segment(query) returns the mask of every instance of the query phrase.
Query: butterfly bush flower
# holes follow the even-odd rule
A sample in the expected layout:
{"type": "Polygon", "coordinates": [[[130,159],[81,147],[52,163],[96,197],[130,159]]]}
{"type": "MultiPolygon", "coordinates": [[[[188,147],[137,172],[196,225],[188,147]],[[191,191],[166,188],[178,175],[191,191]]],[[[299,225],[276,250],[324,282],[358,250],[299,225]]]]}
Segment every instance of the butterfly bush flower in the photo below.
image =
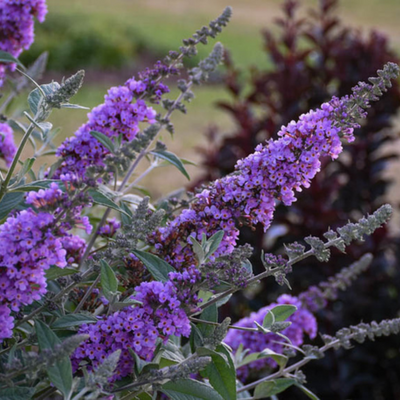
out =
{"type": "Polygon", "coordinates": [[[87,218],[80,216],[81,208],[70,204],[68,193],[64,193],[54,181],[48,189],[41,189],[36,192],[29,192],[26,197],[26,203],[32,207],[18,212],[8,218],[0,228],[0,306],[2,310],[0,320],[1,340],[9,336],[13,318],[6,309],[17,313],[22,307],[40,299],[46,292],[47,283],[45,277],[45,271],[52,266],[63,268],[69,263],[78,262],[84,253],[87,243],[82,239],[67,232],[72,228],[81,226],[90,233],[91,227],[87,218]]]}
{"type": "MultiPolygon", "coordinates": [[[[304,114],[297,122],[293,122],[279,132],[279,139],[257,147],[255,153],[237,163],[235,173],[215,182],[199,194],[195,202],[166,226],[155,231],[149,238],[159,256],[171,263],[179,272],[170,273],[168,282],[144,282],[137,286],[134,299],[141,301],[142,305],[126,308],[107,317],[101,317],[96,324],[81,327],[79,333],[89,333],[91,338],[80,345],[73,357],[73,363],[76,369],[82,360],[95,366],[111,352],[122,348],[124,352],[114,380],[127,375],[132,369],[133,362],[126,348],[130,347],[142,358],[151,360],[157,338],[167,340],[170,335],[188,336],[190,331],[189,320],[184,310],[191,310],[190,298],[194,294],[193,290],[202,279],[194,253],[189,245],[191,236],[201,241],[203,233],[208,237],[220,230],[226,233],[215,255],[216,257],[234,252],[238,235],[237,223],[255,224],[261,221],[267,229],[271,221],[277,199],[289,206],[295,199],[295,192],[309,186],[311,180],[319,170],[321,156],[336,158],[341,151],[341,137],[353,140],[353,131],[357,124],[349,111],[359,111],[361,99],[364,106],[368,104],[368,95],[365,99],[360,91],[353,95],[359,102],[353,105],[353,97],[335,99],[322,105],[320,109],[304,114]],[[131,326],[130,315],[135,324],[131,326]]],[[[304,333],[314,338],[316,332],[316,321],[312,314],[301,306],[301,302],[293,296],[280,296],[277,304],[295,304],[299,310],[291,318],[292,325],[284,330],[296,346],[302,344],[304,333]]],[[[259,351],[268,346],[273,346],[276,335],[271,336],[260,334],[259,345],[264,347],[253,350],[259,351]]],[[[254,319],[262,321],[267,310],[263,310],[251,316],[251,327],[254,319]]],[[[227,337],[233,347],[243,341],[227,337]]],[[[139,84],[135,81],[134,86],[136,91],[139,84]]],[[[372,93],[372,86],[366,89],[372,93]]]]}
{"type": "Polygon", "coordinates": [[[46,212],[35,212],[32,208],[20,212],[15,216],[9,217],[4,224],[0,226],[0,307],[3,311],[0,320],[1,325],[6,322],[6,326],[0,325],[0,340],[10,336],[11,321],[6,308],[15,312],[19,311],[22,307],[40,299],[46,292],[45,270],[54,265],[62,268],[66,266],[66,252],[63,248],[61,240],[51,231],[55,220],[53,215],[46,212]]]}
{"type": "Polygon", "coordinates": [[[4,123],[0,123],[0,158],[3,158],[8,166],[10,165],[16,152],[16,147],[14,143],[13,130],[8,124],[4,123]]]}
{"type": "MultiPolygon", "coordinates": [[[[47,12],[47,8],[45,0],[4,0],[0,2],[0,50],[5,51],[17,58],[24,49],[29,49],[34,39],[34,16],[39,22],[43,22],[47,12]]],[[[6,64],[0,64],[0,87],[2,84],[6,69],[6,64]]],[[[8,64],[11,70],[16,66],[8,64]]]]}
{"type": "Polygon", "coordinates": [[[73,365],[76,370],[82,360],[89,362],[90,369],[95,368],[104,361],[107,356],[118,349],[122,351],[118,366],[112,380],[116,380],[128,375],[132,372],[134,361],[128,349],[130,348],[140,357],[146,360],[151,359],[156,346],[157,339],[161,338],[165,343],[171,335],[188,337],[190,333],[190,322],[182,307],[177,287],[170,281],[165,283],[155,281],[141,283],[136,289],[136,293],[132,298],[143,304],[133,307],[128,307],[107,317],[101,317],[97,323],[90,325],[83,325],[78,333],[89,334],[90,338],[80,345],[72,356],[73,365]]]}
{"type": "MultiPolygon", "coordinates": [[[[293,323],[281,332],[283,334],[289,338],[294,346],[298,346],[302,345],[306,334],[312,339],[316,337],[317,331],[317,323],[313,314],[308,310],[302,306],[302,302],[297,297],[288,295],[281,295],[277,300],[277,302],[262,308],[237,322],[234,326],[253,328],[255,327],[254,321],[262,325],[265,316],[269,310],[278,305],[287,304],[294,305],[299,309],[286,320],[293,323]]],[[[242,343],[244,349],[249,349],[250,353],[260,352],[267,348],[281,354],[284,346],[275,342],[281,342],[285,340],[274,333],[267,334],[260,332],[246,331],[231,329],[224,340],[235,352],[242,343]]],[[[254,361],[242,367],[237,370],[238,378],[242,380],[246,380],[252,370],[257,371],[261,370],[268,366],[274,368],[277,364],[272,358],[263,358],[254,361]]]]}
{"type": "MultiPolygon", "coordinates": [[[[238,161],[235,173],[216,181],[196,196],[197,200],[190,209],[185,210],[165,228],[160,228],[154,236],[155,247],[170,263],[179,268],[193,256],[191,248],[182,244],[178,239],[193,236],[200,241],[203,233],[209,236],[222,229],[225,235],[216,255],[233,252],[240,231],[236,227],[238,222],[252,225],[263,223],[265,231],[269,227],[277,201],[281,201],[286,205],[291,205],[296,199],[294,193],[310,186],[310,182],[319,170],[322,156],[337,157],[342,150],[340,137],[341,129],[336,126],[334,117],[343,104],[339,103],[336,108],[330,103],[323,104],[320,109],[302,115],[297,122],[292,121],[287,127],[282,127],[278,134],[279,138],[257,146],[254,153],[246,158],[238,161]]],[[[347,140],[353,140],[353,127],[347,130],[347,140]]]]}
{"type": "Polygon", "coordinates": [[[107,148],[102,145],[97,139],[90,134],[91,131],[97,131],[113,139],[122,134],[122,143],[132,141],[140,131],[139,124],[143,122],[154,123],[156,113],[153,108],[146,105],[145,101],[139,98],[147,88],[147,84],[145,82],[131,78],[124,85],[111,88],[105,97],[104,103],[94,108],[88,115],[88,122],[81,126],[77,131],[73,137],[66,139],[57,151],[57,156],[62,158],[62,163],[54,176],[57,177],[61,174],[73,173],[80,178],[85,178],[86,171],[90,167],[105,167],[104,159],[110,152],[107,148]]]}
{"type": "Polygon", "coordinates": [[[200,193],[189,209],[185,210],[166,226],[158,229],[150,238],[160,256],[179,269],[194,262],[195,258],[191,247],[187,243],[191,235],[200,241],[203,234],[209,237],[219,230],[223,230],[225,234],[215,256],[231,253],[236,245],[239,232],[236,226],[245,224],[252,226],[258,223],[263,224],[265,231],[270,226],[277,201],[281,201],[289,207],[296,199],[296,193],[310,186],[311,181],[320,170],[321,158],[326,156],[336,159],[342,150],[341,138],[350,142],[354,140],[353,130],[359,126],[358,119],[365,116],[365,109],[369,107],[369,102],[377,99],[391,85],[390,80],[398,76],[398,65],[389,62],[376,78],[370,78],[371,84],[361,83],[353,89],[353,94],[340,99],[335,97],[330,102],[322,104],[320,108],[301,115],[298,121],[293,121],[279,131],[277,140],[270,139],[266,143],[258,145],[253,154],[237,162],[234,173],[215,181],[200,193]]]}

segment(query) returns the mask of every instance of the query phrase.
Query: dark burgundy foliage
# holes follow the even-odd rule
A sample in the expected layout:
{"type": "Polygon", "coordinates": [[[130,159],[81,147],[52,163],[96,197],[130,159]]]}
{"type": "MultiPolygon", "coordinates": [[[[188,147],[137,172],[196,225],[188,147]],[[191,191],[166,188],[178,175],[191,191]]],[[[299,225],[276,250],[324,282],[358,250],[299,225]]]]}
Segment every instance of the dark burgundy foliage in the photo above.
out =
{"type": "MultiPolygon", "coordinates": [[[[235,131],[220,139],[221,135],[215,127],[208,132],[209,147],[203,150],[205,174],[195,185],[232,173],[236,160],[250,154],[258,143],[274,136],[280,127],[334,96],[342,96],[351,92],[351,88],[361,80],[365,80],[388,61],[399,62],[399,58],[390,50],[386,38],[376,31],[366,35],[352,28],[345,27],[334,13],[339,0],[320,0],[319,9],[310,11],[303,19],[298,16],[298,1],[286,0],[283,5],[284,16],[276,21],[279,31],[277,35],[268,30],[264,31],[265,48],[270,64],[263,69],[254,67],[246,74],[235,67],[227,54],[225,84],[232,100],[218,103],[219,107],[230,115],[236,123],[235,131]]],[[[309,235],[320,236],[330,227],[334,228],[362,215],[373,212],[382,202],[391,182],[381,175],[389,161],[397,157],[391,151],[383,153],[382,148],[393,144],[399,133],[393,125],[393,118],[400,108],[400,86],[396,83],[370,110],[366,121],[356,134],[356,142],[346,147],[338,162],[327,161],[309,189],[299,195],[299,200],[290,208],[278,206],[269,236],[264,235],[261,226],[254,231],[242,228],[241,239],[255,247],[253,263],[256,272],[261,272],[260,251],[280,252],[283,243],[298,241],[309,235]],[[271,233],[284,226],[287,233],[273,238],[271,233]]],[[[371,269],[334,303],[318,315],[320,332],[332,334],[341,327],[357,323],[396,317],[400,308],[399,238],[390,238],[388,228],[382,228],[364,242],[350,246],[345,256],[335,251],[330,262],[322,265],[310,259],[296,266],[290,278],[295,294],[339,271],[367,251],[373,253],[375,260],[371,269]]],[[[311,364],[304,370],[308,378],[308,387],[324,399],[400,399],[400,380],[399,337],[393,336],[377,342],[361,345],[348,352],[331,353],[323,360],[311,364]]],[[[237,296],[224,311],[237,318],[243,317],[250,309],[257,309],[275,300],[281,290],[272,280],[267,280],[261,290],[249,300],[242,294],[237,296]]],[[[302,398],[300,392],[288,391],[281,399],[302,398]]]]}

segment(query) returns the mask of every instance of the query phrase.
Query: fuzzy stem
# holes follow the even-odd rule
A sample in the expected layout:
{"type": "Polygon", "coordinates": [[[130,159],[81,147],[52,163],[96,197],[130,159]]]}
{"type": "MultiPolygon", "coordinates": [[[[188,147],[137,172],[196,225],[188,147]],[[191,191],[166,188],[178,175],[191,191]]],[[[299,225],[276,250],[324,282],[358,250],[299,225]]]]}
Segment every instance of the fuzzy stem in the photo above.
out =
{"type": "Polygon", "coordinates": [[[29,138],[35,127],[35,125],[31,123],[25,133],[14,157],[11,165],[8,171],[4,181],[2,183],[0,190],[0,202],[6,193],[8,185],[12,177],[12,175],[17,165],[25,145],[29,138]]]}

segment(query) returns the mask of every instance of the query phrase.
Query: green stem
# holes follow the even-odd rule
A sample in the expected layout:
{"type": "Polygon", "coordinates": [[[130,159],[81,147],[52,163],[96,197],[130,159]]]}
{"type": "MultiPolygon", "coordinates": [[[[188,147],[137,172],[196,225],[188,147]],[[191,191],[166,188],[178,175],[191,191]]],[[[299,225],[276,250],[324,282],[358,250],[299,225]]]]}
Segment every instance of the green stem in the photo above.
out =
{"type": "MultiPolygon", "coordinates": [[[[243,327],[231,325],[230,326],[229,324],[228,329],[232,329],[245,331],[256,332],[260,332],[257,328],[243,327]]],[[[220,324],[216,322],[214,322],[198,319],[193,317],[189,317],[190,320],[197,323],[201,323],[214,326],[220,326],[220,324]]]]}
{"type": "MultiPolygon", "coordinates": [[[[203,304],[199,307],[200,311],[203,310],[209,306],[216,303],[224,298],[229,295],[234,293],[241,289],[234,287],[230,289],[211,299],[203,304]]],[[[248,280],[247,283],[248,286],[256,282],[274,274],[274,273],[279,271],[282,268],[274,268],[276,269],[271,269],[261,273],[248,280]]],[[[287,266],[291,266],[296,263],[314,254],[314,250],[311,249],[298,256],[287,262],[287,266]]],[[[330,247],[334,246],[344,240],[340,237],[332,240],[324,244],[324,248],[326,249],[330,247]]],[[[194,316],[200,312],[197,312],[193,314],[194,316]]]]}
{"type": "Polygon", "coordinates": [[[0,202],[6,193],[8,185],[12,177],[12,175],[18,163],[18,161],[21,155],[25,145],[29,138],[35,127],[35,125],[31,123],[27,130],[26,131],[20,143],[11,165],[3,182],[0,189],[0,202]]]}

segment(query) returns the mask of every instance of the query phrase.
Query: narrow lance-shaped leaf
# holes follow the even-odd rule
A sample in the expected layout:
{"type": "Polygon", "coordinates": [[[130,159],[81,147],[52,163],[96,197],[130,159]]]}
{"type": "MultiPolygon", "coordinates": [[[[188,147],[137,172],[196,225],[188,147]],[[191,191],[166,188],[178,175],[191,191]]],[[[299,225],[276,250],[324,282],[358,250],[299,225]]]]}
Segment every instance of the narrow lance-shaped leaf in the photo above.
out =
{"type": "Polygon", "coordinates": [[[95,138],[106,148],[111,152],[113,153],[114,151],[114,144],[110,138],[104,134],[100,132],[94,131],[90,131],[90,134],[95,138]]]}
{"type": "Polygon", "coordinates": [[[21,67],[23,69],[25,69],[24,65],[16,58],[9,53],[4,51],[0,51],[0,62],[5,63],[14,63],[21,67]]]}
{"type": "Polygon", "coordinates": [[[132,253],[141,260],[148,270],[156,280],[164,282],[168,281],[168,274],[176,270],[169,264],[163,260],[156,256],[147,252],[138,250],[133,250],[132,253]]]}
{"type": "Polygon", "coordinates": [[[114,272],[107,262],[103,260],[100,260],[101,274],[101,278],[100,280],[104,295],[108,300],[111,300],[112,298],[116,293],[118,289],[118,282],[114,272]]]}
{"type": "MultiPolygon", "coordinates": [[[[64,356],[61,360],[56,361],[54,365],[47,367],[47,373],[52,384],[59,389],[66,399],[68,397],[72,388],[72,369],[71,362],[68,356],[64,356]]],[[[40,350],[49,349],[54,349],[56,346],[61,344],[60,340],[55,334],[47,325],[37,319],[35,322],[35,327],[40,350]]]]}
{"type": "Polygon", "coordinates": [[[94,317],[90,315],[82,314],[69,314],[57,319],[56,320],[51,326],[54,329],[61,329],[75,327],[84,324],[96,323],[98,320],[94,317]]]}
{"type": "Polygon", "coordinates": [[[164,150],[154,150],[150,152],[150,153],[154,155],[167,161],[173,165],[190,181],[190,177],[185,168],[181,160],[174,154],[168,151],[164,150]]]}
{"type": "Polygon", "coordinates": [[[89,189],[88,192],[92,199],[94,203],[113,209],[122,213],[125,213],[129,218],[129,215],[122,209],[112,200],[108,197],[99,191],[94,189],[89,189]]]}

